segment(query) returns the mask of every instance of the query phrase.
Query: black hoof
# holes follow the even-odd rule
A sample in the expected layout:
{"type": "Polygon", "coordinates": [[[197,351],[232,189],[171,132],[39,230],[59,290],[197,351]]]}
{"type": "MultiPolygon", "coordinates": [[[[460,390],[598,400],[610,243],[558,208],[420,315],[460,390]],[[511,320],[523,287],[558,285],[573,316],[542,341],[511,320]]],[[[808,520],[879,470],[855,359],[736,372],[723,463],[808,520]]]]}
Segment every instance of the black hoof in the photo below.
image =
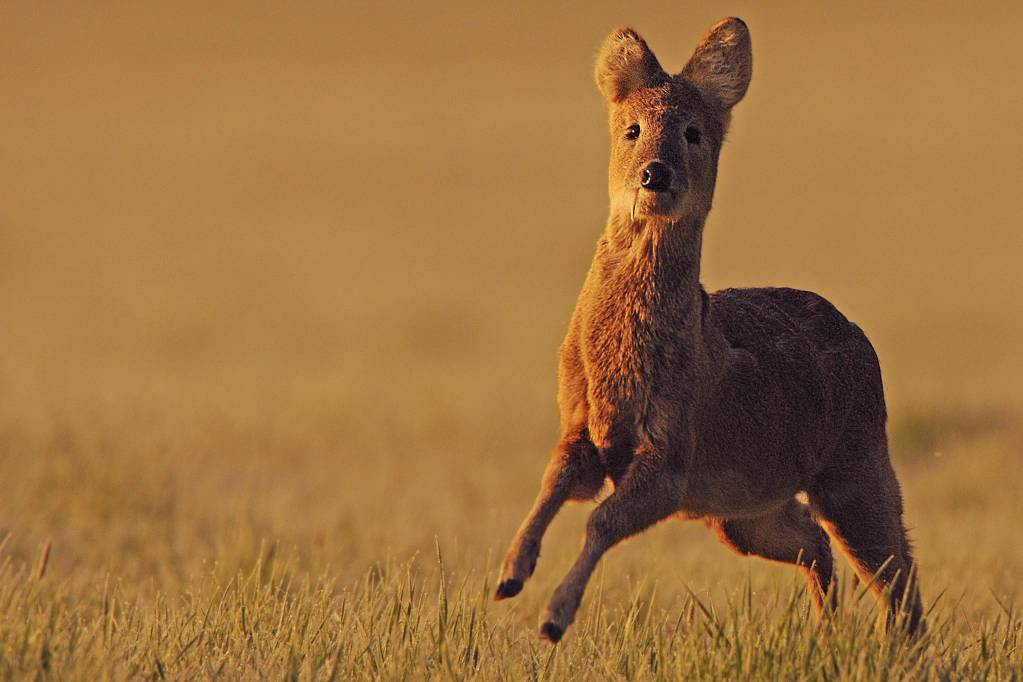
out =
{"type": "Polygon", "coordinates": [[[551,622],[544,622],[540,629],[540,638],[544,639],[553,644],[558,643],[562,637],[564,633],[563,629],[559,626],[551,622]]]}
{"type": "Polygon", "coordinates": [[[498,586],[495,595],[495,600],[500,600],[516,596],[522,589],[523,585],[522,581],[515,579],[509,579],[502,582],[498,586]]]}

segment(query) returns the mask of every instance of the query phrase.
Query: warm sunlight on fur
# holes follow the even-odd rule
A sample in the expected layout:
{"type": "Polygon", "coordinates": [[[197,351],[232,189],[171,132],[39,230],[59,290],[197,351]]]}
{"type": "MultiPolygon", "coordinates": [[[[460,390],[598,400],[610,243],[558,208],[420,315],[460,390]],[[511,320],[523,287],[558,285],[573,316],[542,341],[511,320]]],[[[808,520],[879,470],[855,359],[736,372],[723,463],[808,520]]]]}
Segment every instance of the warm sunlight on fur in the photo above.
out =
{"type": "Polygon", "coordinates": [[[545,531],[565,501],[593,499],[608,478],[615,491],[598,505],[587,521],[583,550],[550,601],[540,636],[557,643],[574,619],[590,576],[607,549],[667,517],[704,518],[725,544],[739,553],[797,565],[805,571],[818,614],[836,608],[830,536],[844,552],[862,579],[887,601],[892,622],[904,611],[909,632],[919,628],[923,605],[911,580],[916,570],[904,526],[901,489],[889,459],[884,394],[877,357],[864,333],[817,293],[785,288],[729,289],[708,295],[699,280],[704,226],[714,193],[718,159],[731,112],[750,84],[752,59],[748,29],[740,19],[730,17],[713,26],[681,73],[668,77],[641,37],[630,28],[612,32],[598,58],[597,81],[611,108],[612,150],[609,173],[613,208],[561,347],[558,396],[562,434],[545,472],[540,493],[505,558],[497,599],[516,596],[534,571],[545,531]],[[614,207],[621,193],[639,193],[642,209],[624,214],[614,207]],[[808,505],[794,498],[805,492],[808,505]]]}

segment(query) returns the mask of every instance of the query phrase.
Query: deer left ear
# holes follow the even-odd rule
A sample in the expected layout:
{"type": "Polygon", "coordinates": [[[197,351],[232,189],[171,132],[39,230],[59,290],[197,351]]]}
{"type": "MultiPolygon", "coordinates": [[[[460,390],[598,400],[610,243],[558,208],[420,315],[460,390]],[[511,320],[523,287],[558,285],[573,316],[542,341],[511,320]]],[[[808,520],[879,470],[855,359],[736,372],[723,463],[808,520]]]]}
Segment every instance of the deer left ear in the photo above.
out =
{"type": "Polygon", "coordinates": [[[704,92],[718,100],[727,112],[742,99],[748,88],[752,74],[752,56],[750,35],[747,26],[741,19],[730,17],[715,24],[701,42],[680,75],[692,82],[704,92]]]}

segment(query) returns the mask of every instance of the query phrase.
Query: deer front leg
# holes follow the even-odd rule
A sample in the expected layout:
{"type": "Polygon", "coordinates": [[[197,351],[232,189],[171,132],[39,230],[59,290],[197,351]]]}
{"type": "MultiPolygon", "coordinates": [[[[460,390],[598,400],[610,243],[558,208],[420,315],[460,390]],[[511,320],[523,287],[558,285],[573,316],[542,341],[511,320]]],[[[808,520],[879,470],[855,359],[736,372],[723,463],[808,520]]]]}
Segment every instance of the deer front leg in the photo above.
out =
{"type": "Polygon", "coordinates": [[[636,463],[623,482],[614,493],[597,507],[588,519],[583,549],[572,567],[553,595],[547,609],[545,621],[540,630],[540,637],[556,644],[573,621],[589,579],[603,553],[624,539],[639,532],[679,510],[681,486],[673,475],[653,468],[645,468],[642,463],[636,463]]]}
{"type": "Polygon", "coordinates": [[[566,501],[571,499],[582,500],[594,498],[603,486],[604,475],[598,453],[583,429],[570,436],[563,438],[553,451],[542,480],[540,491],[529,513],[521,525],[504,559],[501,577],[495,596],[496,600],[513,597],[520,592],[526,580],[532,575],[539,553],[543,535],[557,513],[566,501]]]}

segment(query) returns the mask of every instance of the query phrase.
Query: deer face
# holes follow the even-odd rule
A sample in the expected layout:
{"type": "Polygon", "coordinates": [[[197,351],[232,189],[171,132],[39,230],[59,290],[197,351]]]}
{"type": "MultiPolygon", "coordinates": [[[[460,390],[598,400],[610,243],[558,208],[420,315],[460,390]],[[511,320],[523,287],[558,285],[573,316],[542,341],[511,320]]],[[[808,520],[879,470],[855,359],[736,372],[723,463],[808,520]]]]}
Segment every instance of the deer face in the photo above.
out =
{"type": "Polygon", "coordinates": [[[677,220],[687,217],[703,217],[709,211],[713,195],[718,157],[732,107],[744,96],[751,77],[751,56],[749,35],[745,25],[738,19],[725,19],[710,30],[684,69],[677,75],[669,77],[641,37],[629,28],[616,31],[607,38],[596,65],[596,80],[608,103],[611,138],[611,158],[609,168],[609,189],[612,213],[633,222],[653,217],[677,220]]]}

